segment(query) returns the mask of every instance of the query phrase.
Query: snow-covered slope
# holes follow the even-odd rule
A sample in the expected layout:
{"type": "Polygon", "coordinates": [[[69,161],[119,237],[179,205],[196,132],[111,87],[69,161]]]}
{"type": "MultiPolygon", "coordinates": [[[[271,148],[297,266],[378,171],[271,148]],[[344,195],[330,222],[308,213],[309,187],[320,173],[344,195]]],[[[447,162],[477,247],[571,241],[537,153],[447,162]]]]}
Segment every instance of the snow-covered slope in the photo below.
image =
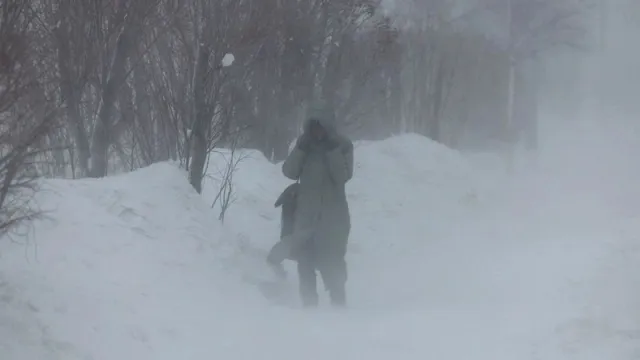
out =
{"type": "MultiPolygon", "coordinates": [[[[248,280],[265,275],[264,252],[277,240],[279,215],[272,202],[289,182],[281,176],[280,169],[255,152],[245,152],[234,179],[235,199],[222,225],[217,219],[219,208],[211,208],[223,155],[213,156],[204,195],[195,194],[186,182],[184,172],[173,164],[159,164],[128,174],[99,180],[47,181],[39,203],[50,215],[18,243],[4,241],[0,247],[0,360],[78,359],[356,359],[632,359],[637,350],[639,312],[632,312],[640,294],[629,287],[637,281],[639,250],[633,240],[640,232],[632,221],[601,222],[586,226],[563,223],[561,213],[546,213],[514,196],[495,198],[495,192],[484,192],[488,177],[495,187],[500,175],[482,176],[460,154],[415,135],[406,135],[378,142],[356,144],[356,174],[348,189],[353,225],[349,254],[349,292],[351,308],[342,314],[322,309],[312,312],[270,304],[248,280]]],[[[518,179],[517,187],[503,179],[505,194],[540,188],[518,179]]],[[[287,298],[296,303],[294,266],[287,264],[290,274],[287,298]]]]}

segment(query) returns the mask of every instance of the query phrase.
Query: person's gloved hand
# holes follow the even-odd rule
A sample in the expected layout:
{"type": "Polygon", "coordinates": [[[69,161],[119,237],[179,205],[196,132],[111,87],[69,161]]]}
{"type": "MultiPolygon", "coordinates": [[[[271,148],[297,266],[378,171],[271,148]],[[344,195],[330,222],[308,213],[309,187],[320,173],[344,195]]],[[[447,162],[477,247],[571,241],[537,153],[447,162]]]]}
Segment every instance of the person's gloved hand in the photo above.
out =
{"type": "Polygon", "coordinates": [[[310,151],[312,145],[312,141],[311,137],[307,134],[305,133],[298,137],[296,144],[296,147],[301,151],[306,153],[310,151]]]}
{"type": "Polygon", "coordinates": [[[332,138],[326,138],[328,139],[323,140],[321,144],[322,145],[322,149],[328,152],[334,150],[339,146],[339,142],[336,140],[332,138]]]}

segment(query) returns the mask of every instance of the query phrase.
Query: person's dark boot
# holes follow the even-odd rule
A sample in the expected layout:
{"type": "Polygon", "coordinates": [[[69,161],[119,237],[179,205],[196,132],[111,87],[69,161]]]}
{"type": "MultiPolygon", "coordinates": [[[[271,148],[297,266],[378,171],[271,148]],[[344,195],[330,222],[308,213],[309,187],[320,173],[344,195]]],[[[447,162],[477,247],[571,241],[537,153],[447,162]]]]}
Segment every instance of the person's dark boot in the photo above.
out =
{"type": "Polygon", "coordinates": [[[313,278],[303,278],[301,279],[299,291],[300,291],[300,296],[302,303],[303,307],[317,307],[319,302],[319,297],[317,292],[315,278],[315,273],[313,278]]]}
{"type": "Polygon", "coordinates": [[[331,305],[336,308],[346,308],[347,304],[346,299],[346,292],[344,286],[339,286],[337,287],[329,290],[331,305]]]}
{"type": "Polygon", "coordinates": [[[319,302],[317,294],[314,298],[314,296],[304,295],[305,296],[301,296],[302,304],[303,308],[313,308],[318,307],[319,302]]]}
{"type": "Polygon", "coordinates": [[[287,276],[287,273],[285,269],[284,268],[283,264],[275,264],[269,263],[270,266],[274,272],[278,279],[282,280],[286,280],[287,276]]]}
{"type": "Polygon", "coordinates": [[[304,261],[299,261],[298,264],[299,288],[299,292],[303,307],[317,307],[318,305],[317,279],[316,272],[312,264],[304,261]]]}
{"type": "MultiPolygon", "coordinates": [[[[272,250],[267,257],[267,263],[269,266],[280,280],[285,280],[287,276],[287,274],[281,261],[278,260],[274,254],[273,248],[272,250]]],[[[274,249],[276,248],[274,245],[274,249]]]]}

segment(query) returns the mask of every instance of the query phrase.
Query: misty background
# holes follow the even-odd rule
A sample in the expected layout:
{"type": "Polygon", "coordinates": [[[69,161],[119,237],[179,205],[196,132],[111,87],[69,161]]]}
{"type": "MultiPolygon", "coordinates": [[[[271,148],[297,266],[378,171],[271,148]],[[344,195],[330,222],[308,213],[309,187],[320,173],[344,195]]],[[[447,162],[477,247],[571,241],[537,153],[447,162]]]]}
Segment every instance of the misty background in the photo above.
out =
{"type": "Polygon", "coordinates": [[[189,171],[193,187],[200,189],[207,155],[216,147],[258,149],[275,162],[282,160],[299,131],[303,109],[311,100],[323,98],[334,105],[344,131],[354,139],[381,139],[400,133],[415,132],[459,150],[513,153],[520,148],[538,150],[542,122],[603,121],[629,121],[638,116],[637,71],[632,71],[640,56],[633,40],[638,31],[638,5],[632,1],[560,0],[406,0],[276,1],[93,0],[80,3],[68,0],[32,1],[2,1],[1,45],[2,73],[2,115],[11,133],[6,149],[18,148],[38,158],[37,171],[39,175],[61,177],[100,177],[115,172],[127,171],[168,159],[180,161],[189,171]]]}

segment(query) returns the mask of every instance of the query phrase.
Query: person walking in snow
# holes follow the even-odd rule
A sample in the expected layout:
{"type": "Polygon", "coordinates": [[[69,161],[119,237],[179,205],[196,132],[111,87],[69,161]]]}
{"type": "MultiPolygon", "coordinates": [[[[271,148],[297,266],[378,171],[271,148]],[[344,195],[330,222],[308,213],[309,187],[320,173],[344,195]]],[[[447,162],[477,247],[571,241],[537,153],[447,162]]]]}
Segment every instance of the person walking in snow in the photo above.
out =
{"type": "Polygon", "coordinates": [[[318,306],[318,297],[316,279],[316,270],[320,273],[324,284],[329,293],[332,306],[346,306],[346,295],[347,267],[345,258],[351,225],[349,209],[344,185],[353,177],[354,154],[352,141],[337,131],[335,115],[332,109],[322,104],[317,104],[310,107],[303,128],[303,134],[297,139],[295,147],[282,165],[282,172],[288,179],[297,180],[295,218],[289,246],[288,257],[298,261],[297,267],[300,283],[300,294],[303,305],[307,307],[318,306]]]}

